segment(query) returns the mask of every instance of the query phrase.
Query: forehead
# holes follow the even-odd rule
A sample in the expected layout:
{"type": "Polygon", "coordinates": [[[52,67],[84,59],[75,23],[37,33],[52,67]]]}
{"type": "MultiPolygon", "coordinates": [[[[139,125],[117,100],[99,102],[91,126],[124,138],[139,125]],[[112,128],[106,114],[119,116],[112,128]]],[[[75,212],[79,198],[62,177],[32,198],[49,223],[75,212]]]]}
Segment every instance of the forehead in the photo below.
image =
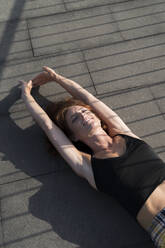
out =
{"type": "Polygon", "coordinates": [[[86,107],[77,105],[76,106],[72,106],[68,108],[67,113],[74,113],[82,109],[88,109],[86,107]]]}

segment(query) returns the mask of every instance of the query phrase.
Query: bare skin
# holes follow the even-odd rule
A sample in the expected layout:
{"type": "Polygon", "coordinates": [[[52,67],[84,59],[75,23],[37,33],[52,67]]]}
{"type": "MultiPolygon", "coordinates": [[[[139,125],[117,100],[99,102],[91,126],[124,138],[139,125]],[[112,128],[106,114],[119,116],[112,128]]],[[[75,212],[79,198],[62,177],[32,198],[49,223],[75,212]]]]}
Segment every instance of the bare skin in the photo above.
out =
{"type": "MultiPolygon", "coordinates": [[[[65,89],[74,97],[78,98],[87,104],[90,105],[99,118],[89,110],[81,106],[74,106],[69,108],[66,115],[66,121],[73,134],[72,140],[80,140],[89,146],[93,151],[95,157],[99,158],[118,157],[124,154],[126,150],[125,140],[120,136],[113,137],[114,135],[122,133],[139,139],[126,125],[115,112],[76,83],[58,74],[53,70],[47,67],[44,67],[44,72],[36,76],[32,81],[27,82],[22,82],[22,98],[31,114],[45,132],[52,143],[59,152],[72,168],[76,174],[86,179],[93,188],[97,189],[91,165],[91,156],[80,152],[74,147],[72,143],[56,125],[51,121],[47,115],[30,94],[32,86],[33,87],[44,84],[50,81],[55,81],[65,89]],[[108,127],[108,134],[102,129],[100,120],[104,121],[108,127]]],[[[163,208],[165,207],[165,181],[160,185],[159,185],[149,197],[140,210],[137,216],[138,223],[146,230],[150,225],[154,216],[163,208]]]]}

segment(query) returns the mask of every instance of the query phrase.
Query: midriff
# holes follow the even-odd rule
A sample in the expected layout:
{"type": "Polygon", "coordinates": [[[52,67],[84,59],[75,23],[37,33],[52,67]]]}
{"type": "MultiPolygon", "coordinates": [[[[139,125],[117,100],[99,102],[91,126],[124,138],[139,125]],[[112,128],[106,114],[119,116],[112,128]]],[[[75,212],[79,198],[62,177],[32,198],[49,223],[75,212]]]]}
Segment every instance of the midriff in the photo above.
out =
{"type": "Polygon", "coordinates": [[[138,213],[137,217],[136,218],[139,224],[146,230],[149,228],[155,215],[162,210],[165,206],[165,181],[163,181],[160,185],[156,187],[156,188],[148,198],[144,204],[143,206],[138,213]]]}

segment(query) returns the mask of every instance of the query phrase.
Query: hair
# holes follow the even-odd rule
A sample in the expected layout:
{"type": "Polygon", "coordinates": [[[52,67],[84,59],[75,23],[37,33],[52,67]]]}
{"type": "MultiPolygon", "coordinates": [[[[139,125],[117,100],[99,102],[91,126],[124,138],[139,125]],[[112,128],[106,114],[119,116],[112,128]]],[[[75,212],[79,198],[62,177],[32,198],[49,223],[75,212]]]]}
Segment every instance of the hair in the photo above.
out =
{"type": "MultiPolygon", "coordinates": [[[[68,138],[71,138],[72,134],[72,132],[69,128],[68,126],[65,118],[68,108],[74,106],[82,106],[86,108],[92,112],[99,118],[93,110],[92,107],[86,104],[82,101],[72,97],[71,97],[60,101],[52,103],[47,106],[46,111],[49,117],[65,134],[68,138]]],[[[79,141],[77,142],[73,142],[76,147],[81,151],[87,152],[88,153],[92,153],[91,149],[86,145],[83,143],[79,141]]],[[[47,137],[48,151],[56,155],[59,153],[57,151],[47,137]]],[[[101,120],[101,125],[103,129],[107,132],[107,125],[102,121],[101,120]]]]}

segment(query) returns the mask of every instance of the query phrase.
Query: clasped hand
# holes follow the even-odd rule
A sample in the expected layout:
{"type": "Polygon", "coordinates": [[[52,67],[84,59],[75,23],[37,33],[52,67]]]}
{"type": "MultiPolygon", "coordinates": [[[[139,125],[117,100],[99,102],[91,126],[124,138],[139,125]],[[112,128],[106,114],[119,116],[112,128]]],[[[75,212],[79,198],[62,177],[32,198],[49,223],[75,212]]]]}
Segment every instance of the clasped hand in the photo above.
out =
{"type": "Polygon", "coordinates": [[[30,80],[27,82],[21,80],[21,82],[20,80],[21,86],[22,94],[30,94],[31,92],[32,87],[36,87],[44,84],[51,81],[56,81],[57,79],[58,74],[52,69],[48,67],[44,66],[43,68],[43,72],[39,74],[31,80],[30,80]]]}

